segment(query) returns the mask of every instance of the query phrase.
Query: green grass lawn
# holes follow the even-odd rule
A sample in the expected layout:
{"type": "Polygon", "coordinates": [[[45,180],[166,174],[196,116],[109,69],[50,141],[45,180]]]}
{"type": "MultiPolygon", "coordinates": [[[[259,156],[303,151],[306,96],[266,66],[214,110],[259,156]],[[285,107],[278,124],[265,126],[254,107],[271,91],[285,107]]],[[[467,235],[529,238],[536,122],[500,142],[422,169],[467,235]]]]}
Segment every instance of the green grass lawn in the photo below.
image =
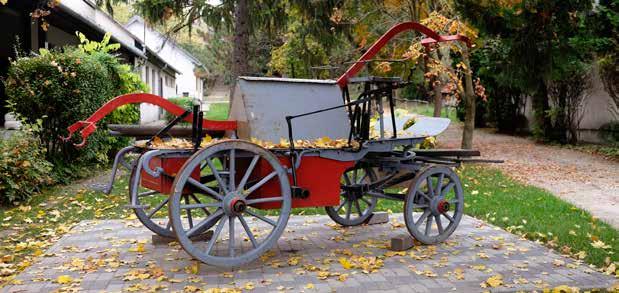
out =
{"type": "MultiPolygon", "coordinates": [[[[409,109],[409,111],[414,113],[426,116],[433,116],[434,112],[434,106],[431,104],[421,104],[417,106],[416,106],[411,109],[409,109]]],[[[459,122],[461,121],[457,118],[456,109],[452,107],[442,107],[441,116],[442,117],[448,118],[453,122],[459,122]]]]}
{"type": "MultiPolygon", "coordinates": [[[[509,178],[496,169],[477,166],[468,166],[460,171],[466,193],[465,198],[465,213],[552,248],[563,254],[567,254],[599,267],[607,268],[610,263],[618,261],[619,249],[619,232],[608,225],[595,219],[588,213],[561,200],[544,190],[519,183],[509,178]]],[[[125,177],[116,182],[115,188],[111,195],[105,195],[100,192],[89,190],[80,185],[60,186],[48,189],[33,197],[31,201],[20,206],[0,208],[0,219],[1,231],[0,254],[6,266],[4,276],[0,278],[0,288],[10,280],[11,276],[29,266],[35,258],[64,234],[75,224],[84,219],[103,219],[134,218],[132,211],[125,209],[124,205],[128,203],[128,183],[125,177]]],[[[379,200],[377,209],[395,213],[402,212],[403,202],[379,200]]],[[[293,214],[302,215],[325,214],[323,208],[294,209],[293,214]]],[[[165,216],[164,212],[157,216],[165,216]]]]}
{"type": "Polygon", "coordinates": [[[205,117],[206,119],[215,120],[226,120],[228,117],[229,108],[229,104],[227,103],[212,103],[214,104],[210,104],[210,106],[209,111],[206,113],[205,117]]]}

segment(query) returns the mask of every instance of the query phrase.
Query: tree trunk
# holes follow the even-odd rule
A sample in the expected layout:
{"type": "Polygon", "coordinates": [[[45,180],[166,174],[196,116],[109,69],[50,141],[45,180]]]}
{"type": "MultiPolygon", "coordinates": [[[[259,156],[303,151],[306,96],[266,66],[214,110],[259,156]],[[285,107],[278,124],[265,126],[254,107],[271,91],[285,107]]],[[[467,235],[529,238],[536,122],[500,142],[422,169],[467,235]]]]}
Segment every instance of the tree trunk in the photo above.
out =
{"type": "MultiPolygon", "coordinates": [[[[441,116],[442,104],[442,97],[441,88],[442,84],[439,75],[437,75],[433,83],[434,105],[434,111],[433,116],[435,117],[439,117],[441,116]]],[[[439,62],[440,62],[438,54],[436,50],[432,52],[433,58],[439,62]]]]}
{"type": "Polygon", "coordinates": [[[548,113],[550,107],[548,99],[548,89],[545,82],[542,80],[540,80],[536,91],[534,95],[533,94],[532,104],[534,115],[535,122],[534,127],[538,129],[532,133],[539,138],[548,138],[552,136],[552,122],[550,116],[548,113]]]}
{"type": "Polygon", "coordinates": [[[249,17],[248,0],[237,0],[235,9],[234,18],[235,16],[233,55],[233,66],[232,70],[234,81],[239,76],[246,75],[249,73],[248,58],[249,36],[249,17]]]}
{"type": "Polygon", "coordinates": [[[465,49],[463,53],[463,61],[466,67],[464,71],[465,85],[465,117],[462,141],[461,147],[464,149],[473,149],[473,137],[475,122],[476,98],[473,90],[472,73],[470,67],[468,52],[468,49],[465,49]]]}

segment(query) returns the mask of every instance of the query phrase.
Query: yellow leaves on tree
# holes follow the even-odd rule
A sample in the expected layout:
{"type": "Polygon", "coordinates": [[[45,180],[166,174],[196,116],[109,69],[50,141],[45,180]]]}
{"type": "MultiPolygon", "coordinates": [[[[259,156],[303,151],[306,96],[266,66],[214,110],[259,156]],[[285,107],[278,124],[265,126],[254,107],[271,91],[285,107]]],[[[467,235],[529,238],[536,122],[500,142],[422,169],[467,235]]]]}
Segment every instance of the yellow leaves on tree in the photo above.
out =
{"type": "Polygon", "coordinates": [[[478,38],[478,31],[466,23],[460,21],[456,19],[451,19],[433,10],[427,18],[422,19],[420,23],[428,27],[433,30],[442,35],[447,34],[453,35],[458,34],[468,37],[472,42],[478,38]]]}

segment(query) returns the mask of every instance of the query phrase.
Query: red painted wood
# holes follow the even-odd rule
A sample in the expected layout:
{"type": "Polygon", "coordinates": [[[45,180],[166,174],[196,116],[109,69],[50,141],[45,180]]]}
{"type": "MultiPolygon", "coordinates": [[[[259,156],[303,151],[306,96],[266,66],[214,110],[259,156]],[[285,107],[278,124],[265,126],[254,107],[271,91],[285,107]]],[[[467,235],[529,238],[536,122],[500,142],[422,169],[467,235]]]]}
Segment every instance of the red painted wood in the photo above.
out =
{"type": "MultiPolygon", "coordinates": [[[[124,105],[135,103],[147,103],[159,106],[174,115],[181,116],[186,110],[161,97],[152,94],[142,93],[131,94],[122,95],[110,100],[84,121],[79,121],[68,127],[69,135],[62,139],[67,142],[77,130],[81,129],[82,142],[74,145],[77,147],[82,147],[86,144],[86,140],[96,129],[96,123],[102,119],[107,115],[116,109],[124,105]]],[[[207,130],[234,130],[238,127],[236,121],[219,121],[203,119],[203,128],[207,130]]],[[[189,114],[184,120],[192,123],[193,114],[189,114]]]]}
{"type": "MultiPolygon", "coordinates": [[[[297,182],[299,187],[309,190],[310,194],[308,198],[292,198],[292,208],[309,207],[335,206],[340,204],[340,182],[343,172],[354,165],[354,161],[349,162],[333,160],[316,156],[306,156],[302,158],[300,167],[297,170],[297,182]]],[[[273,179],[249,196],[251,198],[260,198],[280,196],[281,192],[278,181],[273,179]]],[[[256,168],[256,179],[262,178],[272,172],[272,169],[268,163],[261,160],[256,168]]],[[[271,202],[253,205],[257,208],[262,209],[276,209],[280,207],[280,204],[276,202],[271,202]]],[[[283,166],[290,166],[288,156],[279,156],[279,160],[283,166]]],[[[292,186],[292,176],[289,174],[289,181],[292,186]]]]}
{"type": "MultiPolygon", "coordinates": [[[[468,38],[459,35],[455,36],[441,36],[436,32],[421,24],[414,22],[406,22],[397,24],[392,27],[375,42],[354,64],[347,69],[347,71],[338,78],[337,82],[340,87],[346,86],[350,78],[355,76],[365,65],[366,61],[370,60],[394,37],[402,32],[412,30],[417,31],[429,37],[425,40],[431,40],[435,42],[439,42],[461,40],[466,42],[470,46],[468,38]]],[[[430,44],[430,41],[426,41],[426,44],[422,40],[422,44],[426,45],[430,44]]]]}

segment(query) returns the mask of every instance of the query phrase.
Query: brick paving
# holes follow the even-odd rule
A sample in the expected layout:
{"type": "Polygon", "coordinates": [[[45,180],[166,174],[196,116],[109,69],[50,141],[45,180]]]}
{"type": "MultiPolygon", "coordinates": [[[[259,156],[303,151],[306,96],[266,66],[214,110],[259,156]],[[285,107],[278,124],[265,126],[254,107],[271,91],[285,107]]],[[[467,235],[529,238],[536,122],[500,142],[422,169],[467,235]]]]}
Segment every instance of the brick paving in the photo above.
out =
{"type": "Polygon", "coordinates": [[[151,233],[134,220],[83,221],[54,245],[31,266],[16,278],[18,284],[3,288],[1,292],[45,292],[55,290],[75,290],[91,292],[145,291],[156,289],[174,291],[221,288],[253,288],[252,292],[288,291],[293,292],[335,291],[340,292],[477,292],[489,290],[493,292],[532,291],[564,285],[585,288],[609,288],[617,282],[614,277],[601,274],[572,259],[561,256],[544,247],[465,215],[459,227],[447,242],[436,246],[417,246],[399,255],[385,249],[391,237],[406,232],[401,215],[391,215],[391,223],[348,228],[336,227],[327,216],[291,216],[287,229],[270,256],[235,270],[217,268],[194,262],[176,243],[152,245],[151,233]],[[362,268],[345,269],[339,259],[350,260],[354,263],[361,258],[372,261],[375,256],[378,264],[364,272],[362,268]],[[479,285],[495,275],[502,275],[503,284],[496,288],[483,288],[479,285]],[[70,276],[69,284],[58,284],[59,276],[70,276]]]}

